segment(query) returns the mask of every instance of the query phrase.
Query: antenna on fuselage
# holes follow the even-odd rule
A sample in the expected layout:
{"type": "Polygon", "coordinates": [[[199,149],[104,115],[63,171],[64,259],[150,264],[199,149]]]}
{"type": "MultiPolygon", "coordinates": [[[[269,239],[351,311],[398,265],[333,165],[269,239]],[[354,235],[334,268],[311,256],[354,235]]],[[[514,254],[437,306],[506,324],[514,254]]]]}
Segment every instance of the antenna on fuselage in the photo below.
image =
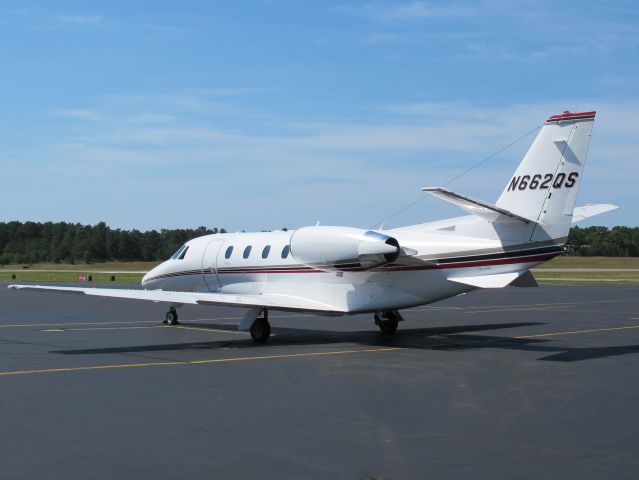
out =
{"type": "MultiPolygon", "coordinates": [[[[474,164],[469,168],[451,178],[440,186],[444,187],[467,174],[487,161],[491,159],[540,129],[544,125],[539,125],[529,131],[515,140],[474,164]]],[[[428,195],[423,195],[386,217],[382,222],[378,230],[379,231],[383,228],[384,224],[404,211],[427,198],[428,198],[428,195]]],[[[375,227],[371,226],[372,230],[375,227]]]]}

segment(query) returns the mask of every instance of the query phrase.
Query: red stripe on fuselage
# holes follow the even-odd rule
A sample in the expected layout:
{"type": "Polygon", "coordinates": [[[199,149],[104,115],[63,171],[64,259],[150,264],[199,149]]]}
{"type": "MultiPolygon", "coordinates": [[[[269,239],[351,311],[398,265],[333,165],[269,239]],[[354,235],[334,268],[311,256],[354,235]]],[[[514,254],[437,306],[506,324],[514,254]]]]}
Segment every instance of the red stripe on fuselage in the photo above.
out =
{"type": "MultiPolygon", "coordinates": [[[[432,264],[401,266],[386,266],[373,270],[367,270],[371,272],[395,272],[429,270],[442,270],[460,268],[468,268],[485,266],[506,265],[522,263],[541,262],[549,260],[560,254],[562,252],[548,253],[518,257],[508,257],[496,259],[474,260],[469,260],[452,263],[432,264]]],[[[281,268],[276,269],[246,270],[217,271],[218,275],[283,274],[312,273],[329,273],[329,271],[307,268],[296,268],[288,270],[281,268]]],[[[184,275],[191,275],[202,274],[202,272],[191,271],[189,272],[177,272],[156,277],[148,280],[156,280],[160,279],[173,278],[184,275]]],[[[340,271],[352,273],[366,271],[360,268],[359,269],[341,270],[340,271]]],[[[212,272],[204,272],[209,275],[215,274],[212,272]]]]}
{"type": "Polygon", "coordinates": [[[247,271],[243,270],[233,271],[218,271],[217,274],[235,274],[242,275],[259,274],[282,273],[327,273],[323,270],[309,269],[298,269],[290,270],[276,269],[274,270],[255,270],[247,271]]]}
{"type": "Polygon", "coordinates": [[[526,263],[550,260],[560,253],[553,253],[551,254],[536,255],[524,257],[505,258],[490,260],[467,261],[456,263],[435,265],[411,266],[389,267],[387,271],[425,270],[441,270],[457,268],[469,268],[483,266],[504,265],[522,263],[526,263]]]}
{"type": "MultiPolygon", "coordinates": [[[[499,259],[487,260],[465,261],[457,263],[430,265],[399,266],[383,267],[379,269],[369,271],[380,272],[414,271],[417,270],[441,270],[457,268],[469,268],[479,266],[506,265],[511,264],[536,262],[549,260],[560,254],[560,252],[547,254],[533,255],[523,257],[503,258],[499,259]]],[[[225,272],[221,271],[217,274],[240,274],[244,275],[257,274],[282,273],[327,273],[327,271],[314,269],[298,269],[294,270],[262,270],[225,272]]],[[[356,270],[343,270],[347,272],[365,271],[361,269],[356,270]]]]}

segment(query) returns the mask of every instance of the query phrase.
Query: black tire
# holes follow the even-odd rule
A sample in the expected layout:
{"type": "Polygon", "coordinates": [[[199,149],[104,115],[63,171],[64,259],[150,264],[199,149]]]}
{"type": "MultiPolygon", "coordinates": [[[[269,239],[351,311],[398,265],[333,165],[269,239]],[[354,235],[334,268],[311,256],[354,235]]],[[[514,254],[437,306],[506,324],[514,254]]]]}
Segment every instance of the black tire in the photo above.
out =
{"type": "Polygon", "coordinates": [[[375,313],[375,323],[379,328],[384,335],[390,335],[394,334],[397,330],[397,324],[399,323],[399,319],[395,312],[385,312],[381,313],[375,313]]]}
{"type": "Polygon", "coordinates": [[[390,335],[394,334],[397,330],[397,326],[399,322],[398,322],[396,318],[390,318],[383,320],[377,324],[379,328],[384,335],[390,335]]]}
{"type": "Polygon", "coordinates": [[[271,330],[270,323],[266,320],[262,318],[257,318],[253,323],[250,329],[250,333],[253,340],[257,343],[266,343],[270,336],[271,330]]]}
{"type": "Polygon", "coordinates": [[[170,309],[167,313],[165,318],[165,322],[164,323],[168,325],[179,325],[178,315],[176,310],[174,309],[170,309]]]}

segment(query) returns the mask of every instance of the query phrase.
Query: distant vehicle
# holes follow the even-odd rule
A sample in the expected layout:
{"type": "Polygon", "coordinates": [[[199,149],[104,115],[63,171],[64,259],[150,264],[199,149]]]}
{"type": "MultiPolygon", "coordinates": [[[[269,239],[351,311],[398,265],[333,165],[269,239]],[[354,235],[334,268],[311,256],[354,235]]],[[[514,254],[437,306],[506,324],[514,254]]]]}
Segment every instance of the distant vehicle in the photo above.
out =
{"type": "Polygon", "coordinates": [[[547,120],[519,166],[494,205],[441,188],[426,187],[421,190],[466,210],[472,215],[387,230],[372,230],[335,226],[310,226],[288,231],[207,235],[189,240],[172,257],[144,275],[141,290],[21,285],[9,285],[14,289],[35,289],[171,303],[165,323],[178,324],[177,307],[186,304],[234,306],[248,308],[238,329],[249,330],[255,342],[266,342],[270,335],[269,310],[306,311],[329,315],[373,313],[375,322],[384,334],[393,334],[402,318],[399,310],[431,303],[481,288],[501,288],[508,285],[537,286],[529,270],[563,252],[571,223],[617,208],[613,205],[591,205],[574,208],[596,112],[562,113],[547,120]]]}

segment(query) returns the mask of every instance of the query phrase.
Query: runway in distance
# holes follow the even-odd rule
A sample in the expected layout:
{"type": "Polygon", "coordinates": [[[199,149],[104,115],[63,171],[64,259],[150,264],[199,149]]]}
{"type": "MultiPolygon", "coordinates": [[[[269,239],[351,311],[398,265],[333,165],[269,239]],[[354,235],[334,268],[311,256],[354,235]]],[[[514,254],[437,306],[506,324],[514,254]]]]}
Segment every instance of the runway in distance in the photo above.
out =
{"type": "Polygon", "coordinates": [[[249,331],[256,342],[266,342],[270,335],[269,310],[306,311],[328,315],[371,313],[383,334],[393,334],[402,318],[399,310],[431,303],[482,288],[500,288],[510,285],[523,287],[537,286],[530,269],[564,252],[571,223],[615,209],[614,205],[589,205],[575,208],[595,116],[594,112],[565,113],[548,117],[530,148],[494,205],[438,187],[427,187],[422,190],[467,211],[471,215],[387,230],[373,230],[335,226],[309,226],[290,231],[206,235],[188,241],[169,259],[148,272],[142,280],[142,290],[24,285],[9,285],[14,289],[34,289],[170,303],[165,323],[178,324],[177,308],[185,304],[242,306],[248,310],[237,328],[249,331]]]}

